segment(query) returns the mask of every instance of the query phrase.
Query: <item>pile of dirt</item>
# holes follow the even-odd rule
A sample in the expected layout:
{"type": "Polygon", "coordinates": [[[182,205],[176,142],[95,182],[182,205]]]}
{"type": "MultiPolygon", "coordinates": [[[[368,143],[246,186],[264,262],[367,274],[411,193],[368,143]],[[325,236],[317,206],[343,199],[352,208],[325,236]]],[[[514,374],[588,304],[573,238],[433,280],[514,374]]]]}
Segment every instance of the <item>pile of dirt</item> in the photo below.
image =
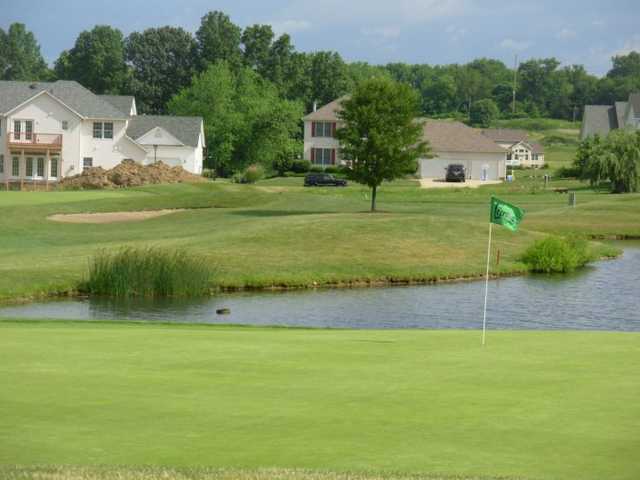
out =
{"type": "Polygon", "coordinates": [[[149,184],[195,182],[207,181],[203,177],[192,174],[179,166],[171,167],[162,162],[146,165],[142,165],[130,160],[125,160],[112,169],[106,170],[100,167],[87,168],[81,174],[64,178],[60,183],[64,188],[79,189],[97,189],[140,186],[149,184]]]}

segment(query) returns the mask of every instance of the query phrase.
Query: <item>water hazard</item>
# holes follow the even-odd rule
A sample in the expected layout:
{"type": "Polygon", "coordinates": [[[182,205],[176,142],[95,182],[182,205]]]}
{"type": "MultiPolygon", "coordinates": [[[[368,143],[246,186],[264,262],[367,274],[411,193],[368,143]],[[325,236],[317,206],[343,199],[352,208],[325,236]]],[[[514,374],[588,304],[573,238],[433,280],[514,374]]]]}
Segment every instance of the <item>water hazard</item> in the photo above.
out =
{"type": "MultiPolygon", "coordinates": [[[[1,308],[0,317],[87,320],[126,320],[160,322],[195,323],[371,329],[406,328],[423,329],[481,329],[484,282],[470,282],[426,286],[302,291],[274,293],[253,293],[227,294],[200,300],[126,301],[113,301],[101,299],[79,299],[39,303],[1,308]],[[230,315],[216,315],[216,309],[230,308],[230,315]]],[[[489,294],[488,323],[490,329],[512,329],[640,331],[640,243],[625,244],[625,253],[619,259],[599,262],[574,274],[556,276],[538,275],[490,281],[489,294]]]]}

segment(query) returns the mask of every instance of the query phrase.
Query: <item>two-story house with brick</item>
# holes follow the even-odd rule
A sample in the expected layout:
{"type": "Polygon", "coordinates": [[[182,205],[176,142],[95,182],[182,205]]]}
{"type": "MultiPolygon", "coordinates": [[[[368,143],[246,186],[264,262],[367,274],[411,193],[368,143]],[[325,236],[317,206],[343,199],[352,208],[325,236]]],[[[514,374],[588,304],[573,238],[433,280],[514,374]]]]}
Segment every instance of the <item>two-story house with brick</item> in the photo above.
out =
{"type": "Polygon", "coordinates": [[[335,134],[339,124],[339,120],[337,114],[341,107],[339,106],[345,97],[342,97],[318,109],[314,108],[312,112],[303,118],[304,124],[304,151],[303,158],[311,162],[312,165],[324,167],[341,164],[343,161],[340,156],[340,146],[335,134]]]}

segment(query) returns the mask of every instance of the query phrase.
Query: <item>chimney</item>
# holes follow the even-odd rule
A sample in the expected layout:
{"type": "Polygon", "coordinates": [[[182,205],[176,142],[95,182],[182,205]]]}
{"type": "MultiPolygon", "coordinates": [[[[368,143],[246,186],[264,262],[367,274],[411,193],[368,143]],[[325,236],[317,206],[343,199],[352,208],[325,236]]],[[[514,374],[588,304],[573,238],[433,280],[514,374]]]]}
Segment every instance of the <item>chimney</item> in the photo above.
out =
{"type": "Polygon", "coordinates": [[[313,104],[313,112],[316,112],[317,110],[317,101],[314,101],[313,104]]]}

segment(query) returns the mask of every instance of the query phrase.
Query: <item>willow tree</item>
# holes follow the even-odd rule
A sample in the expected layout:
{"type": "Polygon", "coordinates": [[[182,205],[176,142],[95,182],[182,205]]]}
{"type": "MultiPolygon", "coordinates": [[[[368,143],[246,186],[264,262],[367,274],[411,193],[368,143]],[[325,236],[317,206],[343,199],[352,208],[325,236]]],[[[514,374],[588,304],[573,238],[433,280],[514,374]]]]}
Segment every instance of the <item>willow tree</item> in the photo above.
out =
{"type": "Polygon", "coordinates": [[[392,181],[415,171],[418,158],[430,156],[428,145],[423,139],[423,124],[416,120],[420,113],[420,98],[418,93],[408,85],[385,78],[376,77],[364,81],[358,85],[351,96],[343,100],[338,116],[342,126],[335,133],[341,144],[341,153],[349,162],[348,175],[353,181],[369,186],[371,190],[371,212],[375,211],[377,191],[383,181],[392,181]]]}

